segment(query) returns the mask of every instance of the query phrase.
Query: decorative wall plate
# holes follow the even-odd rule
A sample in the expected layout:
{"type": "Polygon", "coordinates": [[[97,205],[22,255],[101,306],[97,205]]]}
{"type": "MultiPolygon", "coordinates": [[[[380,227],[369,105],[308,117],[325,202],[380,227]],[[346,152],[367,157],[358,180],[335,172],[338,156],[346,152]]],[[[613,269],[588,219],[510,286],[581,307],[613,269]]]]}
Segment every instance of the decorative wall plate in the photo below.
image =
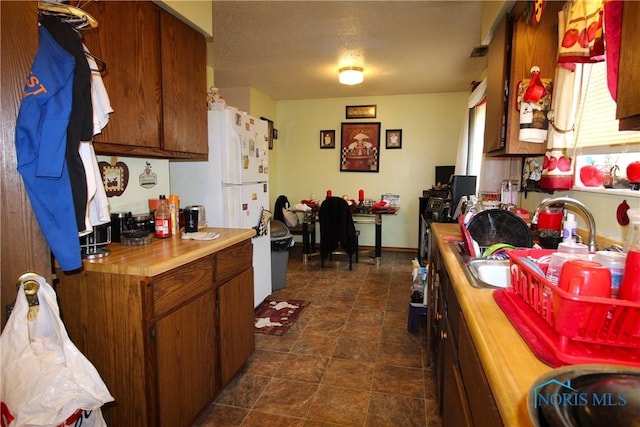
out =
{"type": "Polygon", "coordinates": [[[123,162],[118,161],[116,157],[112,157],[110,163],[104,162],[99,162],[100,171],[105,190],[108,197],[119,196],[123,194],[127,187],[129,179],[129,171],[127,165],[123,162]]]}

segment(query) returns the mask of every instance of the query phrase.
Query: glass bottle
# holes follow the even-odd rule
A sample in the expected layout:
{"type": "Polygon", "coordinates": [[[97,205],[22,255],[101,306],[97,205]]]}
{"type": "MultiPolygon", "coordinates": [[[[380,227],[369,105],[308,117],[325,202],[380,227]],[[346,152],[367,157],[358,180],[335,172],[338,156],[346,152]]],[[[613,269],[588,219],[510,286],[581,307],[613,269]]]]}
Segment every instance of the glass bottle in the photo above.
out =
{"type": "Polygon", "coordinates": [[[155,212],[155,236],[159,238],[164,238],[171,237],[172,233],[171,222],[171,212],[165,195],[160,195],[160,201],[158,206],[155,212]]]}

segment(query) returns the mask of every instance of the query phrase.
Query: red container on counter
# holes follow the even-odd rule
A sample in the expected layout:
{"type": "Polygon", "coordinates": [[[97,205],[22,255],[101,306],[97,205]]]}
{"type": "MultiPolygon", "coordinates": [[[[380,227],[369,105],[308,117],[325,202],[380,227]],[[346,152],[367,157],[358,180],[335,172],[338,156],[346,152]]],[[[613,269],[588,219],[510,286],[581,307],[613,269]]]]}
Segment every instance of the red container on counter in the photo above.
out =
{"type": "Polygon", "coordinates": [[[561,209],[556,210],[542,210],[538,215],[537,230],[550,230],[559,231],[562,229],[562,225],[563,213],[561,209]]]}

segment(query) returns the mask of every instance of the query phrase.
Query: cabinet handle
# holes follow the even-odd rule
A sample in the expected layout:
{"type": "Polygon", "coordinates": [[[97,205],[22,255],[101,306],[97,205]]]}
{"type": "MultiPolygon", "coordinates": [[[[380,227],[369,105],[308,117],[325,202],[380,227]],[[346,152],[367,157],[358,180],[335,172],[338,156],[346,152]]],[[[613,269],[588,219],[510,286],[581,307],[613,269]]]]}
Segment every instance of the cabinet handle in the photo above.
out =
{"type": "Polygon", "coordinates": [[[445,340],[447,337],[447,333],[445,331],[441,331],[440,334],[440,336],[441,340],[445,340]]]}

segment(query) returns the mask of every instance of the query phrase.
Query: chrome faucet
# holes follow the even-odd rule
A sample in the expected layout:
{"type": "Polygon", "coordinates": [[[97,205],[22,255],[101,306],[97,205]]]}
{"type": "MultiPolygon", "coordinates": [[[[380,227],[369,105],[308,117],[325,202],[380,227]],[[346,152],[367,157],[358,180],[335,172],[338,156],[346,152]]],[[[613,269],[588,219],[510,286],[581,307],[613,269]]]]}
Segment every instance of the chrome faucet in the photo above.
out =
{"type": "Polygon", "coordinates": [[[540,204],[534,211],[531,221],[532,224],[537,226],[538,218],[540,211],[545,208],[557,204],[570,205],[576,207],[583,213],[587,220],[587,224],[589,229],[588,244],[589,251],[593,252],[597,250],[595,238],[596,236],[596,229],[595,220],[592,214],[584,204],[578,200],[567,197],[557,197],[544,200],[540,204]]]}

